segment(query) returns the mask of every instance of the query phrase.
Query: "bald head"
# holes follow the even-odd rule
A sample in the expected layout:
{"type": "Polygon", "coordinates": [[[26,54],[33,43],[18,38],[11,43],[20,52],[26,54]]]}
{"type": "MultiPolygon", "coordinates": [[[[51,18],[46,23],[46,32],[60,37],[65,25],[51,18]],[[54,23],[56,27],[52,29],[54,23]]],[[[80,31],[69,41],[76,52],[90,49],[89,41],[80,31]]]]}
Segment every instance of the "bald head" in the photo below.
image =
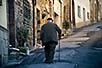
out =
{"type": "Polygon", "coordinates": [[[52,18],[49,18],[48,17],[47,22],[51,22],[52,23],[53,22],[52,18]]]}

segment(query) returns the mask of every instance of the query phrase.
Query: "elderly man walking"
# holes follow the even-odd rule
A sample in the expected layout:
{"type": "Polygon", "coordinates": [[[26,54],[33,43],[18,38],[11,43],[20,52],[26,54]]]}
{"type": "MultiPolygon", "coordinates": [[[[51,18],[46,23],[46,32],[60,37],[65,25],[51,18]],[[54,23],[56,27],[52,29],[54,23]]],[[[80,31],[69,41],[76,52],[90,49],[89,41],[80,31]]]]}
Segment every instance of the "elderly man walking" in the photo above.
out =
{"type": "Polygon", "coordinates": [[[55,50],[57,44],[58,44],[58,36],[60,40],[60,37],[61,37],[61,29],[55,23],[54,24],[52,18],[49,18],[47,19],[47,23],[42,26],[42,28],[41,28],[41,40],[42,40],[42,45],[45,46],[44,50],[45,50],[45,58],[46,58],[45,63],[53,63],[53,58],[54,58],[55,50]],[[59,35],[57,36],[57,35],[59,35]]]}

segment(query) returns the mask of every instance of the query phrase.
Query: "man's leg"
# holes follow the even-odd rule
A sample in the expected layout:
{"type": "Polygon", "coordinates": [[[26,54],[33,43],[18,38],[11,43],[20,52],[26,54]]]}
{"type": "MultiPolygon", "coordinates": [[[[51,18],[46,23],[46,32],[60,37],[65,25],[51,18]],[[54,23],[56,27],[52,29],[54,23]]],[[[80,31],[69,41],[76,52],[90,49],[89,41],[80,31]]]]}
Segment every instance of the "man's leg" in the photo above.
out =
{"type": "Polygon", "coordinates": [[[52,64],[54,57],[55,51],[56,43],[52,42],[53,43],[50,43],[49,47],[50,45],[49,56],[49,60],[52,64]]]}
{"type": "Polygon", "coordinates": [[[49,44],[46,44],[44,49],[45,53],[45,59],[46,57],[45,63],[49,62],[49,48],[50,50],[49,44]]]}
{"type": "Polygon", "coordinates": [[[45,56],[46,58],[45,63],[52,63],[53,61],[54,56],[55,52],[56,43],[52,42],[46,45],[45,46],[45,56]]]}

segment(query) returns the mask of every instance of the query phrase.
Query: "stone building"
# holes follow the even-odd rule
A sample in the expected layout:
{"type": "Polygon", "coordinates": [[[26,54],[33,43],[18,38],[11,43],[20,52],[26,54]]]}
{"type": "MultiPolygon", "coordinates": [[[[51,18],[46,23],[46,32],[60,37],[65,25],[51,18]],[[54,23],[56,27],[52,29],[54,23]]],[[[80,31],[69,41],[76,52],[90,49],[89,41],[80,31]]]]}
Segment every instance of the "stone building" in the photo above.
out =
{"type": "Polygon", "coordinates": [[[101,9],[102,5],[101,0],[90,0],[90,10],[91,14],[90,15],[91,19],[90,17],[91,22],[96,22],[101,21],[102,17],[101,18],[101,13],[102,7],[101,9]]]}
{"type": "Polygon", "coordinates": [[[23,8],[23,0],[14,0],[16,1],[12,0],[11,1],[9,0],[8,1],[8,24],[9,32],[9,36],[10,44],[14,47],[18,46],[17,45],[17,39],[18,33],[17,35],[18,29],[19,28],[23,26],[23,11],[24,13],[23,8]]]}
{"type": "Polygon", "coordinates": [[[31,6],[28,0],[23,0],[23,4],[24,14],[24,19],[23,23],[25,24],[29,24],[31,19],[31,6]]]}
{"type": "Polygon", "coordinates": [[[46,23],[47,22],[47,18],[50,17],[54,18],[53,17],[53,1],[51,0],[36,0],[36,4],[34,10],[35,8],[34,12],[35,10],[35,20],[34,18],[35,26],[34,24],[35,28],[35,48],[39,47],[38,46],[39,43],[40,45],[39,34],[40,30],[42,25],[46,23]]]}
{"type": "Polygon", "coordinates": [[[9,42],[8,37],[8,33],[7,20],[8,20],[7,17],[7,11],[6,13],[7,9],[6,7],[7,5],[7,1],[5,0],[0,0],[0,68],[3,64],[4,65],[8,63],[8,48],[9,42]]]}
{"type": "Polygon", "coordinates": [[[36,0],[35,11],[35,20],[34,18],[35,24],[35,43],[36,41],[35,45],[38,45],[40,43],[39,38],[39,32],[41,28],[41,26],[47,22],[47,18],[50,17],[54,20],[54,24],[55,22],[61,29],[62,27],[62,9],[63,11],[62,6],[63,6],[61,0],[36,0]]]}
{"type": "MultiPolygon", "coordinates": [[[[26,27],[27,29],[29,33],[28,32],[29,38],[29,39],[27,43],[32,46],[33,45],[32,42],[29,41],[32,41],[32,34],[31,36],[32,32],[32,27],[31,23],[32,25],[31,18],[31,5],[28,0],[14,0],[16,1],[12,0],[11,1],[9,0],[8,1],[8,11],[9,9],[8,15],[9,20],[8,18],[8,20],[9,24],[8,22],[9,32],[9,36],[10,44],[15,47],[19,46],[20,45],[24,46],[24,40],[27,38],[23,35],[25,35],[25,33],[23,33],[26,27]]],[[[33,47],[28,46],[31,48],[33,47]]]]}
{"type": "Polygon", "coordinates": [[[9,43],[14,46],[15,46],[16,42],[15,44],[16,40],[15,37],[16,39],[16,31],[15,27],[16,27],[15,21],[15,17],[14,13],[15,15],[14,8],[14,4],[15,6],[14,1],[14,0],[9,1],[11,0],[7,0],[7,4],[8,8],[7,7],[8,11],[7,13],[8,15],[8,24],[9,36],[9,43]]]}
{"type": "Polygon", "coordinates": [[[72,27],[75,28],[79,28],[83,26],[88,25],[90,22],[90,4],[89,0],[71,0],[71,19],[72,27]]]}
{"type": "Polygon", "coordinates": [[[101,14],[100,12],[101,16],[101,22],[102,20],[102,0],[100,0],[100,6],[101,14]]]}
{"type": "Polygon", "coordinates": [[[54,5],[53,9],[54,7],[53,11],[54,17],[54,21],[62,30],[62,16],[63,18],[62,14],[63,10],[62,7],[63,9],[63,4],[62,0],[54,0],[54,5]]]}
{"type": "Polygon", "coordinates": [[[37,38],[39,38],[38,34],[39,36],[39,33],[37,33],[40,29],[43,24],[46,23],[48,17],[54,18],[53,19],[55,24],[56,23],[62,30],[63,32],[63,22],[65,21],[69,22],[70,26],[71,24],[71,20],[72,22],[71,15],[71,5],[73,4],[69,4],[72,2],[70,0],[66,1],[68,0],[40,0],[42,1],[39,0],[37,2],[36,0],[35,13],[35,37],[36,45],[38,40],[37,38]]]}
{"type": "Polygon", "coordinates": [[[33,39],[33,35],[32,37],[33,33],[33,29],[32,22],[32,16],[31,18],[32,14],[31,16],[32,12],[32,6],[31,8],[32,5],[30,1],[31,0],[23,0],[23,7],[24,11],[23,16],[23,22],[24,28],[25,26],[28,30],[28,38],[29,38],[27,42],[30,49],[33,49],[33,40],[32,42],[33,39]]]}
{"type": "Polygon", "coordinates": [[[23,5],[23,0],[15,0],[14,4],[14,8],[15,12],[14,10],[15,17],[16,27],[19,28],[23,25],[23,12],[24,14],[23,5]]]}

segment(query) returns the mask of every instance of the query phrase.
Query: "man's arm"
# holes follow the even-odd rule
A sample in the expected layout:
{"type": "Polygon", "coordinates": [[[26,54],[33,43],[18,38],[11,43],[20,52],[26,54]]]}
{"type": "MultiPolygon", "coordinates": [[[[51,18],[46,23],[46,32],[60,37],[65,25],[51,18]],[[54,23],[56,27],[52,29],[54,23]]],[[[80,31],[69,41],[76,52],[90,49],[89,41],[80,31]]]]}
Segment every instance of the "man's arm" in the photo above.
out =
{"type": "Polygon", "coordinates": [[[41,27],[40,36],[40,40],[42,40],[43,34],[43,26],[41,27]]]}
{"type": "Polygon", "coordinates": [[[57,32],[58,32],[59,38],[60,40],[61,36],[61,29],[56,25],[58,24],[55,24],[57,32]]]}

